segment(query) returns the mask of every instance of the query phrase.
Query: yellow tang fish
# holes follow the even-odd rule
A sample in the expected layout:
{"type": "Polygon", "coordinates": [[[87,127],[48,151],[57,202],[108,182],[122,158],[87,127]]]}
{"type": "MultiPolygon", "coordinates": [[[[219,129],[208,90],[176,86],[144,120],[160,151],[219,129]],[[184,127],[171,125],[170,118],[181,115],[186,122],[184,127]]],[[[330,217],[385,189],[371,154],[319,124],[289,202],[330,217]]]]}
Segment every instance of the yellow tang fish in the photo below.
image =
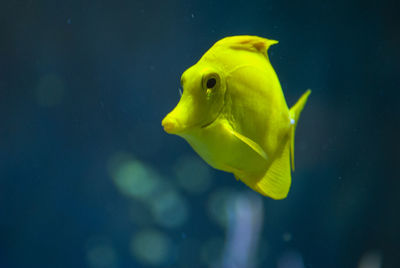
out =
{"type": "Polygon", "coordinates": [[[294,171],[294,133],[301,112],[311,91],[307,90],[295,105],[289,111],[277,76],[268,58],[267,51],[270,46],[279,42],[255,36],[232,36],[220,40],[211,47],[196,64],[186,70],[181,77],[183,92],[180,100],[176,107],[162,120],[162,125],[167,133],[178,135],[185,139],[192,147],[208,164],[217,169],[232,173],[237,179],[242,181],[253,190],[263,195],[276,199],[283,199],[287,196],[291,183],[290,161],[294,171]]]}

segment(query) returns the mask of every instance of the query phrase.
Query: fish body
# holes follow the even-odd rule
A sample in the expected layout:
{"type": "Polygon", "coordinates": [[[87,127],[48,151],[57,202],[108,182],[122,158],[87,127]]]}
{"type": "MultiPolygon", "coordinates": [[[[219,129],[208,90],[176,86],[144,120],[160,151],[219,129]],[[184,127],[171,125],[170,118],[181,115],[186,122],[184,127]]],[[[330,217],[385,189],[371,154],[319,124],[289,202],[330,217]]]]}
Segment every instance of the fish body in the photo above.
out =
{"type": "Polygon", "coordinates": [[[276,199],[282,199],[286,197],[290,189],[291,179],[290,162],[294,166],[293,156],[294,148],[294,133],[298,118],[310,93],[308,89],[292,109],[288,108],[277,76],[268,59],[267,51],[270,46],[278,42],[255,36],[232,36],[220,40],[209,49],[198,62],[183,73],[181,79],[183,93],[177,106],[163,119],[162,124],[166,133],[175,134],[184,138],[201,157],[212,167],[234,174],[236,178],[263,195],[276,199]]]}

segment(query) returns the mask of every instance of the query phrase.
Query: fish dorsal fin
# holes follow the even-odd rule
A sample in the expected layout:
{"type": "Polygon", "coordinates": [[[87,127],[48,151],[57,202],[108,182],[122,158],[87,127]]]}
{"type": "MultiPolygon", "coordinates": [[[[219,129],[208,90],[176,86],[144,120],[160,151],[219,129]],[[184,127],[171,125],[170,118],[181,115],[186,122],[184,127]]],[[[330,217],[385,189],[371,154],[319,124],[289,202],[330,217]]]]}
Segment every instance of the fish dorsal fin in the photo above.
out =
{"type": "Polygon", "coordinates": [[[294,158],[294,151],[295,133],[296,127],[301,113],[307,101],[309,95],[310,95],[311,91],[309,88],[300,98],[295,105],[291,108],[290,109],[289,114],[291,123],[290,140],[291,146],[290,144],[291,149],[290,152],[291,156],[292,170],[294,171],[295,167],[294,158]]]}
{"type": "Polygon", "coordinates": [[[266,55],[267,51],[270,46],[278,43],[278,41],[264,38],[256,36],[242,35],[241,36],[237,36],[227,37],[219,41],[218,41],[216,45],[227,46],[234,49],[239,49],[262,53],[262,54],[266,55]]]}
{"type": "Polygon", "coordinates": [[[267,155],[260,145],[249,138],[237,132],[230,128],[229,127],[229,131],[237,138],[246,144],[256,152],[263,158],[266,160],[268,159],[267,155]]]}
{"type": "Polygon", "coordinates": [[[290,156],[290,143],[291,142],[287,141],[283,148],[273,160],[270,166],[263,177],[252,188],[263,195],[268,196],[274,199],[282,199],[286,198],[290,188],[291,184],[290,156]]]}

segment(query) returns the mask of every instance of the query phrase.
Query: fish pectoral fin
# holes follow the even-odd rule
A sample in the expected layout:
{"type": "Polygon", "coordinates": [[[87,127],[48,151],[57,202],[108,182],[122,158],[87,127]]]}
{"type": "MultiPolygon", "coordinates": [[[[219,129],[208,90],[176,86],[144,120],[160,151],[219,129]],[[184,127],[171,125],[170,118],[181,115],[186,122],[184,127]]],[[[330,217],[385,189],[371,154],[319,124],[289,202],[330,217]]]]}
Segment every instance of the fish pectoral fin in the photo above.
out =
{"type": "Polygon", "coordinates": [[[285,199],[290,189],[291,183],[290,155],[290,142],[286,142],[284,146],[282,151],[273,159],[271,164],[264,176],[250,187],[263,195],[268,196],[274,199],[285,199]]]}
{"type": "Polygon", "coordinates": [[[267,155],[260,145],[252,140],[237,132],[232,129],[229,129],[230,132],[237,138],[246,144],[251,148],[258,154],[263,158],[266,160],[268,159],[267,155]]]}

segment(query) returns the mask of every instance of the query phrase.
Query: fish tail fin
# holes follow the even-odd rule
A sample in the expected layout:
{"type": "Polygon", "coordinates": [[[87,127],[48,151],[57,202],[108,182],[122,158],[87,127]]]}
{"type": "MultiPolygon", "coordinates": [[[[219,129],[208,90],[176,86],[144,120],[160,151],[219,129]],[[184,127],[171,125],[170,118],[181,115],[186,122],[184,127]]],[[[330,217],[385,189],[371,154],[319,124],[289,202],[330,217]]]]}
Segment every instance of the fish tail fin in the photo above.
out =
{"type": "Polygon", "coordinates": [[[292,168],[293,172],[295,168],[294,157],[294,150],[295,132],[298,121],[301,113],[307,101],[309,95],[310,95],[311,91],[309,88],[300,98],[295,105],[290,108],[289,113],[290,118],[291,122],[290,137],[290,154],[291,160],[292,168]]]}

